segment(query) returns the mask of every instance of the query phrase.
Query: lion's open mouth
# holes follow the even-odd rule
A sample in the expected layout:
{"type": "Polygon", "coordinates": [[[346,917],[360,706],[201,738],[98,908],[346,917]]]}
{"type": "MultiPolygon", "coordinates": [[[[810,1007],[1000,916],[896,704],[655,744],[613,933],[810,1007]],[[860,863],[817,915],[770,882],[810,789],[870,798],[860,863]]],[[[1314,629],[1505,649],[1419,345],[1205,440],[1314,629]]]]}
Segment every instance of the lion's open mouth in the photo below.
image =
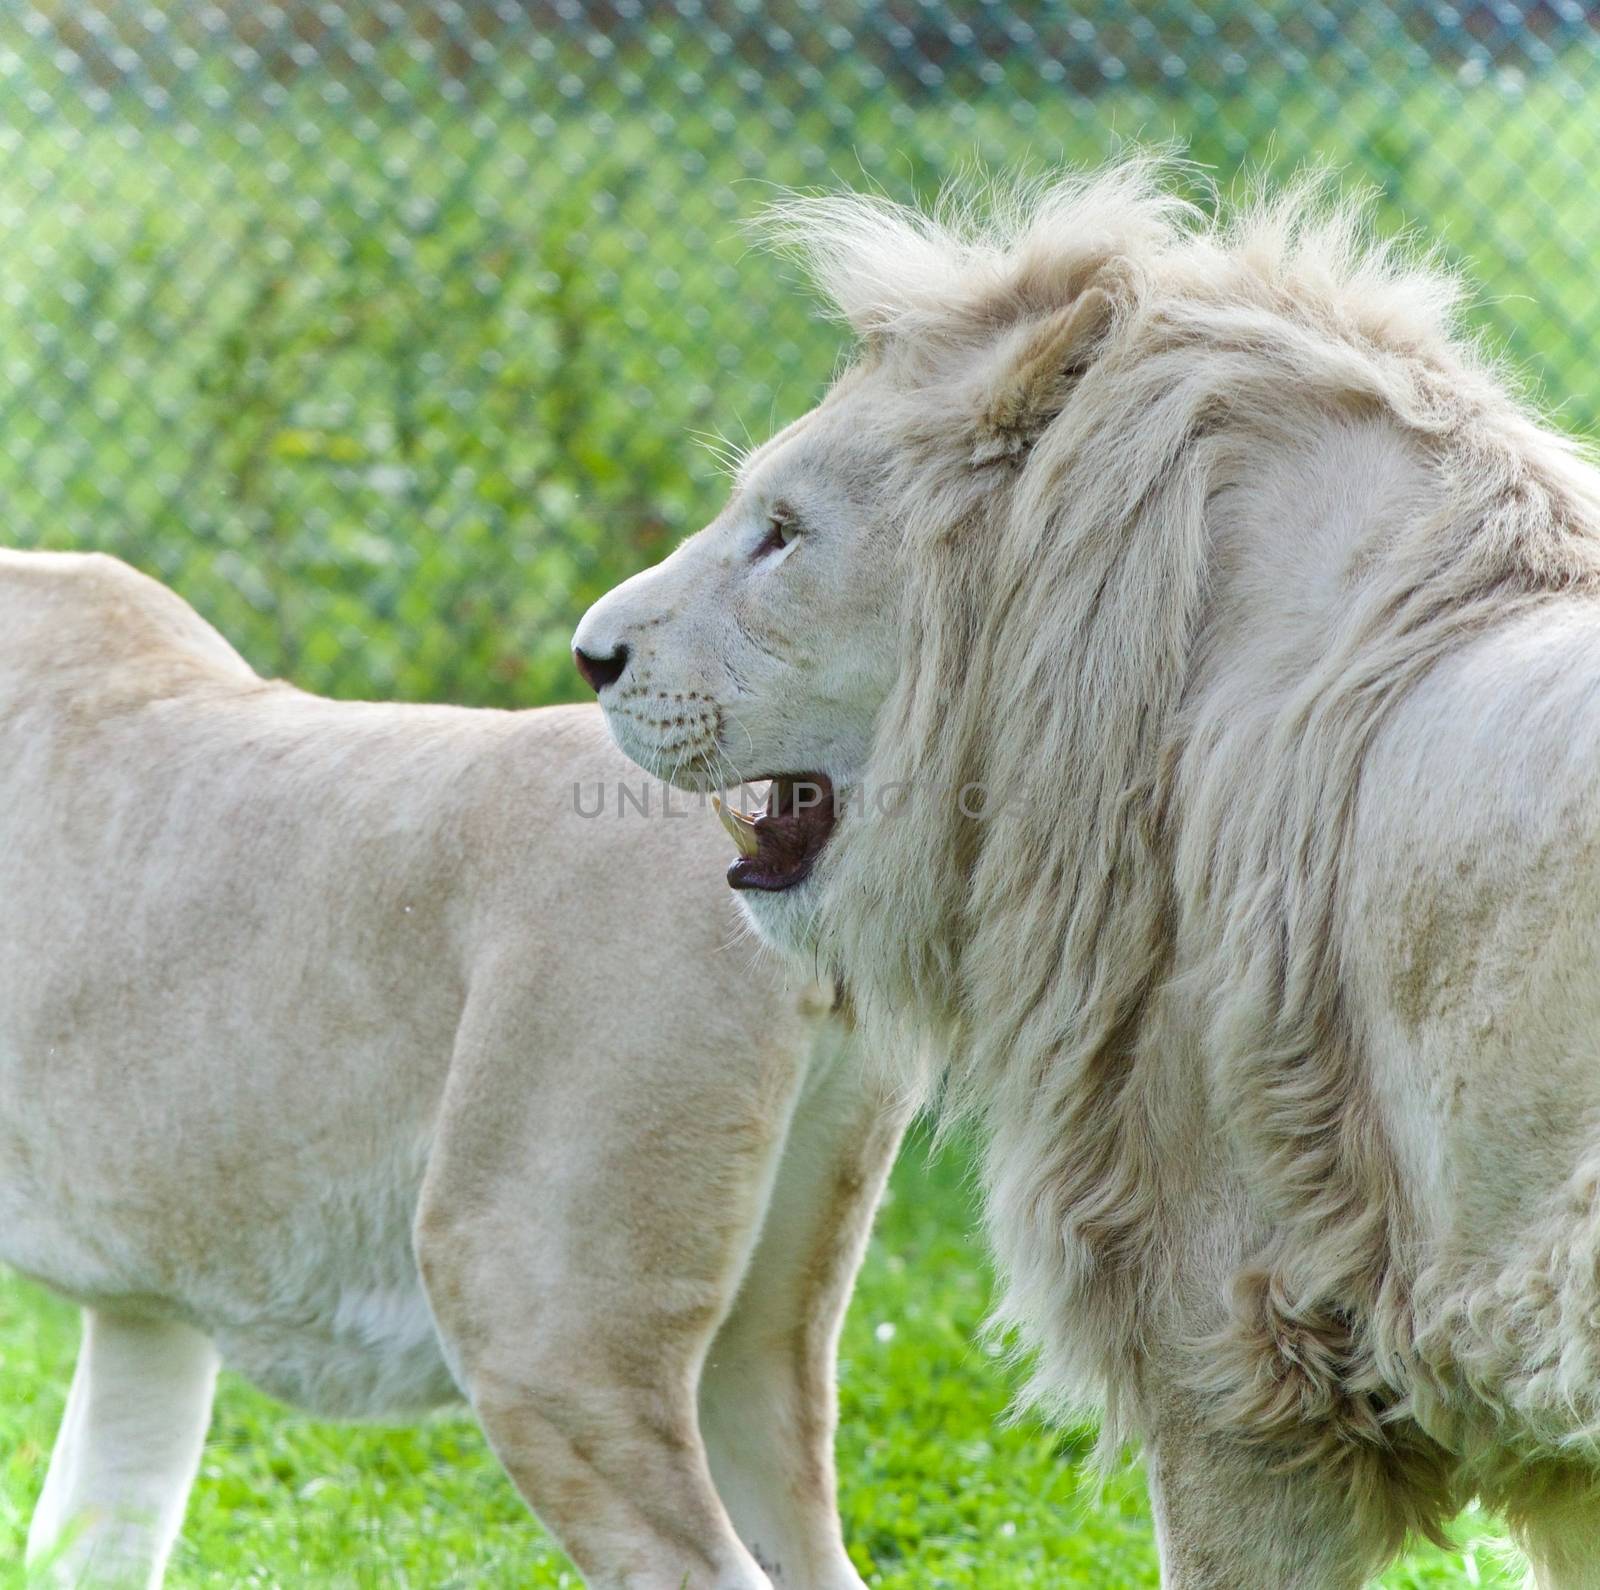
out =
{"type": "Polygon", "coordinates": [[[738,890],[783,891],[805,880],[832,834],[837,815],[833,784],[826,774],[772,775],[765,812],[752,816],[715,801],[720,818],[741,853],[726,872],[729,885],[738,890]]]}

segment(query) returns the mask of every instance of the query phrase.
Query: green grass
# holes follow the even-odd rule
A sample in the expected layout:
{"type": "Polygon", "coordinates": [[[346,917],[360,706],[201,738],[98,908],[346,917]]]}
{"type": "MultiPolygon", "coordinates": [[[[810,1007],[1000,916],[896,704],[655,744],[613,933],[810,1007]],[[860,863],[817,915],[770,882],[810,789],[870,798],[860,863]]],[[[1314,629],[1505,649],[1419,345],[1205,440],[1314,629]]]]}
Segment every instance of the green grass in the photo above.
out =
{"type": "MultiPolygon", "coordinates": [[[[856,1560],[879,1590],[1057,1590],[1062,1584],[1116,1590],[1156,1585],[1157,1569],[1143,1489],[1136,1471],[1124,1471],[1099,1490],[1084,1468],[1089,1433],[1050,1431],[1030,1420],[1006,1423],[1009,1376],[976,1342],[987,1299],[988,1276],[970,1227],[964,1161],[955,1153],[930,1161],[919,1141],[898,1168],[850,1314],[841,1360],[842,1426],[839,1447],[845,1527],[856,1560]]],[[[496,1590],[500,1587],[577,1587],[579,1578],[525,1510],[466,1416],[443,1416],[409,1427],[329,1425],[295,1416],[236,1380],[225,1377],[202,1470],[170,1581],[175,1590],[326,1587],[333,1590],[496,1590]]],[[[32,1287],[0,1279],[0,1564],[18,1562],[69,1376],[76,1329],[73,1311],[32,1287]]],[[[1473,1515],[1456,1526],[1469,1555],[1452,1559],[1430,1549],[1413,1554],[1382,1581],[1391,1588],[1518,1585],[1493,1525],[1473,1515]]],[[[20,1575],[0,1567],[0,1587],[20,1586],[20,1575]]]]}

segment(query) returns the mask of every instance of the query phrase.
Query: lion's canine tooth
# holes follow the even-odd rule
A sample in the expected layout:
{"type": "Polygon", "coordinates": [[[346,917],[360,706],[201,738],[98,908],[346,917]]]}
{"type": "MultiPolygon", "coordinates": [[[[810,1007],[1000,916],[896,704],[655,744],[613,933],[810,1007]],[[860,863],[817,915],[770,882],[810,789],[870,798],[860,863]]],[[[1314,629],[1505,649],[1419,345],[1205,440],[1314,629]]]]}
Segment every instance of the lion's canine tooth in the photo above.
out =
{"type": "Polygon", "coordinates": [[[748,857],[754,856],[759,851],[759,843],[755,833],[753,820],[741,812],[736,812],[725,805],[719,797],[713,795],[712,803],[722,823],[742,855],[748,857]]]}

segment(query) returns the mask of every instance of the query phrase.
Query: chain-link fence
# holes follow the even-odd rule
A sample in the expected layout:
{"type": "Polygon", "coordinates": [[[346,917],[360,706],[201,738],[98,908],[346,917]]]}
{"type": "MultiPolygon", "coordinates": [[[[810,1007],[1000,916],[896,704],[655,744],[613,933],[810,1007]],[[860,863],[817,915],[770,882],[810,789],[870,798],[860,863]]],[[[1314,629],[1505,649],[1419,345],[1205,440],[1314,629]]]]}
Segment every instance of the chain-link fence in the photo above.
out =
{"type": "Polygon", "coordinates": [[[865,185],[924,197],[963,167],[1027,168],[1100,158],[1120,142],[1180,139],[1226,183],[1243,167],[1282,170],[1314,157],[1381,188],[1381,224],[1415,223],[1465,261],[1481,286],[1479,317],[1576,430],[1594,425],[1600,310],[1592,282],[1600,226],[1600,21],[1578,0],[1464,0],[1382,5],[1294,0],[1145,0],[1141,4],[815,0],[15,0],[0,18],[0,541],[114,550],[183,590],[262,668],[332,692],[528,703],[572,692],[565,644],[588,599],[698,524],[721,493],[713,438],[759,436],[809,403],[830,369],[837,343],[774,261],[747,253],[738,224],[779,185],[865,185]]]}

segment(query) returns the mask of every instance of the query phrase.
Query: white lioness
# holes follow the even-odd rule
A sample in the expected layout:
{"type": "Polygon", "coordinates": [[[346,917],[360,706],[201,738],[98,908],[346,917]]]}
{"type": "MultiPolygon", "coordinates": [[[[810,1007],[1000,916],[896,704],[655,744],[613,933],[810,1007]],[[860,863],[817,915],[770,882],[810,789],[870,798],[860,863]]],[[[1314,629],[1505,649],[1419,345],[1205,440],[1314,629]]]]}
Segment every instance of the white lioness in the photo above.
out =
{"type": "Polygon", "coordinates": [[[1600,474],[1525,412],[1451,325],[1451,281],[1363,244],[1351,218],[1302,191],[1217,222],[1193,212],[1136,162],[1018,203],[989,227],[847,198],[800,203],[783,221],[860,339],[859,357],[817,408],[750,457],[724,514],[670,558],[597,603],[576,635],[623,748],[684,786],[775,775],[766,813],[739,822],[734,883],[766,937],[842,970],[866,1026],[899,1023],[943,1054],[946,1094],[986,1126],[988,1227],[1009,1286],[1005,1313],[1037,1348],[1041,1396],[1099,1405],[1110,1437],[1144,1438],[1166,1583],[1190,1590],[1325,1590],[1366,1581],[1413,1529],[1433,1530],[1474,1492],[1507,1512],[1544,1586],[1600,1586],[1600,474]],[[692,732],[664,704],[693,700],[692,732]]]}
{"type": "Polygon", "coordinates": [[[64,1583],[156,1585],[174,1540],[202,1446],[219,1359],[285,1399],[330,1415],[392,1415],[467,1394],[508,1473],[594,1585],[643,1590],[859,1590],[835,1520],[832,1449],[835,1336],[897,1132],[818,991],[791,992],[739,947],[709,820],[617,818],[617,780],[638,781],[589,707],[519,713],[327,702],[259,677],[181,599],[106,557],[0,553],[0,1259],[85,1304],[83,1348],[29,1542],[64,1583]]]}

